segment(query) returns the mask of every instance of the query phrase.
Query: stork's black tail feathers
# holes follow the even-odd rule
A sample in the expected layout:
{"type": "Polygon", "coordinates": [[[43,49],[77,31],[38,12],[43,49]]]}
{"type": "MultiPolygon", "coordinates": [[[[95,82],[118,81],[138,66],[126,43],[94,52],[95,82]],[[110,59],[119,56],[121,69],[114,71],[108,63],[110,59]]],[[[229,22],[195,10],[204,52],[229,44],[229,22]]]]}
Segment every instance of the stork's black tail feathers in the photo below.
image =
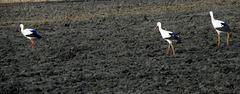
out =
{"type": "Polygon", "coordinates": [[[41,39],[43,37],[39,35],[36,35],[37,40],[38,39],[41,39]]]}
{"type": "Polygon", "coordinates": [[[174,40],[177,40],[177,43],[181,43],[181,41],[180,37],[173,33],[168,33],[172,36],[170,38],[174,40]]]}
{"type": "Polygon", "coordinates": [[[30,36],[35,37],[38,39],[41,39],[43,37],[41,35],[36,32],[38,31],[32,30],[30,31],[33,32],[30,36]]]}

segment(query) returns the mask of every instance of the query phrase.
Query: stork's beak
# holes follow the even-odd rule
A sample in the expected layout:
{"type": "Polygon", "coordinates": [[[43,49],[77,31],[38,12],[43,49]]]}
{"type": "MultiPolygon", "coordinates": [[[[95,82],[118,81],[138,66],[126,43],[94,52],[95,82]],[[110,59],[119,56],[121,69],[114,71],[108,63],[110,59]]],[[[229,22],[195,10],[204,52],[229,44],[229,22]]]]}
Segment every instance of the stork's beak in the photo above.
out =
{"type": "Polygon", "coordinates": [[[154,30],[155,30],[159,27],[157,25],[154,30]]]}
{"type": "Polygon", "coordinates": [[[19,32],[20,34],[21,29],[20,27],[18,34],[19,32]]]}

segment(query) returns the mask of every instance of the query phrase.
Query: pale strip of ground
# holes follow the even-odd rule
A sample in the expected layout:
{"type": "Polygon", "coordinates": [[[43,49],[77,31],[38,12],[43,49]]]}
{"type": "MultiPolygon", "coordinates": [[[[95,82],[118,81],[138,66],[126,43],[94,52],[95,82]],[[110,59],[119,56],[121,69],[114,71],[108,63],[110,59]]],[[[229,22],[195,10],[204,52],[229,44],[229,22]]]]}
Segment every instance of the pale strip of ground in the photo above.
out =
{"type": "MultiPolygon", "coordinates": [[[[239,0],[207,0],[209,1],[204,1],[192,2],[177,4],[171,5],[153,6],[136,7],[128,8],[119,8],[121,9],[116,8],[108,9],[109,10],[104,9],[104,10],[105,11],[101,10],[98,12],[93,12],[89,11],[85,13],[82,13],[78,15],[74,16],[66,15],[62,15],[54,16],[54,18],[46,18],[29,20],[21,21],[23,23],[37,23],[54,22],[52,21],[58,22],[60,18],[62,20],[60,21],[75,20],[87,20],[91,18],[100,17],[118,16],[125,15],[145,14],[148,13],[160,13],[173,10],[184,10],[193,9],[197,7],[212,6],[210,5],[219,4],[230,4],[234,2],[239,2],[239,0]]],[[[3,20],[1,24],[0,22],[0,26],[6,23],[11,24],[9,25],[14,25],[19,23],[19,21],[9,21],[3,20]]]]}
{"type": "Polygon", "coordinates": [[[26,2],[40,2],[53,1],[64,1],[62,0],[0,0],[0,3],[13,3],[26,2]]]}

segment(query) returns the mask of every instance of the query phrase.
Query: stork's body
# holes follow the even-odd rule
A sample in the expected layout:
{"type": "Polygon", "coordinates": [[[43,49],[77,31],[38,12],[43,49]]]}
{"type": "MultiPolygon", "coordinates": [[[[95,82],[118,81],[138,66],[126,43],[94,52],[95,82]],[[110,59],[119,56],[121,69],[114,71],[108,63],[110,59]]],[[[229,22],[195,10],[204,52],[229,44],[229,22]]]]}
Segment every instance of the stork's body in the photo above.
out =
{"type": "Polygon", "coordinates": [[[224,32],[227,33],[228,33],[227,40],[227,46],[229,42],[228,43],[229,39],[229,35],[231,31],[230,27],[224,22],[219,20],[215,20],[213,16],[213,12],[211,11],[210,10],[211,21],[214,28],[218,34],[218,47],[220,44],[220,33],[224,32]]]}
{"type": "Polygon", "coordinates": [[[176,41],[181,42],[181,41],[180,37],[173,33],[174,32],[164,30],[162,29],[161,24],[162,23],[158,22],[156,27],[155,30],[158,28],[159,28],[159,31],[163,39],[167,41],[169,44],[167,52],[168,55],[168,53],[171,45],[172,47],[173,55],[175,55],[174,48],[172,44],[172,41],[176,41]]]}
{"type": "Polygon", "coordinates": [[[30,39],[32,43],[28,48],[32,47],[32,52],[33,50],[33,46],[34,42],[33,39],[40,39],[43,37],[37,33],[38,32],[32,29],[24,29],[24,28],[23,24],[20,24],[20,27],[19,34],[21,30],[21,32],[26,38],[30,39]]]}

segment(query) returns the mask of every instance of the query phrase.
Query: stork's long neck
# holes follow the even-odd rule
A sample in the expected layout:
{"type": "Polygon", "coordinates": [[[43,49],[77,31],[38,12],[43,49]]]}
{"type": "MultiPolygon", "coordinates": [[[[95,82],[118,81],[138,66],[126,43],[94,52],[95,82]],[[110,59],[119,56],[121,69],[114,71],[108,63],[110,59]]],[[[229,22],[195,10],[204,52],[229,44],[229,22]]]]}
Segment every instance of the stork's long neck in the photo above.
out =
{"type": "Polygon", "coordinates": [[[212,23],[214,20],[215,20],[213,16],[213,13],[210,13],[212,23]]]}
{"type": "Polygon", "coordinates": [[[158,26],[160,34],[162,32],[160,31],[164,31],[163,30],[161,26],[161,24],[159,25],[158,26]]]}
{"type": "Polygon", "coordinates": [[[21,26],[20,29],[22,33],[24,29],[24,26],[21,26]]]}

